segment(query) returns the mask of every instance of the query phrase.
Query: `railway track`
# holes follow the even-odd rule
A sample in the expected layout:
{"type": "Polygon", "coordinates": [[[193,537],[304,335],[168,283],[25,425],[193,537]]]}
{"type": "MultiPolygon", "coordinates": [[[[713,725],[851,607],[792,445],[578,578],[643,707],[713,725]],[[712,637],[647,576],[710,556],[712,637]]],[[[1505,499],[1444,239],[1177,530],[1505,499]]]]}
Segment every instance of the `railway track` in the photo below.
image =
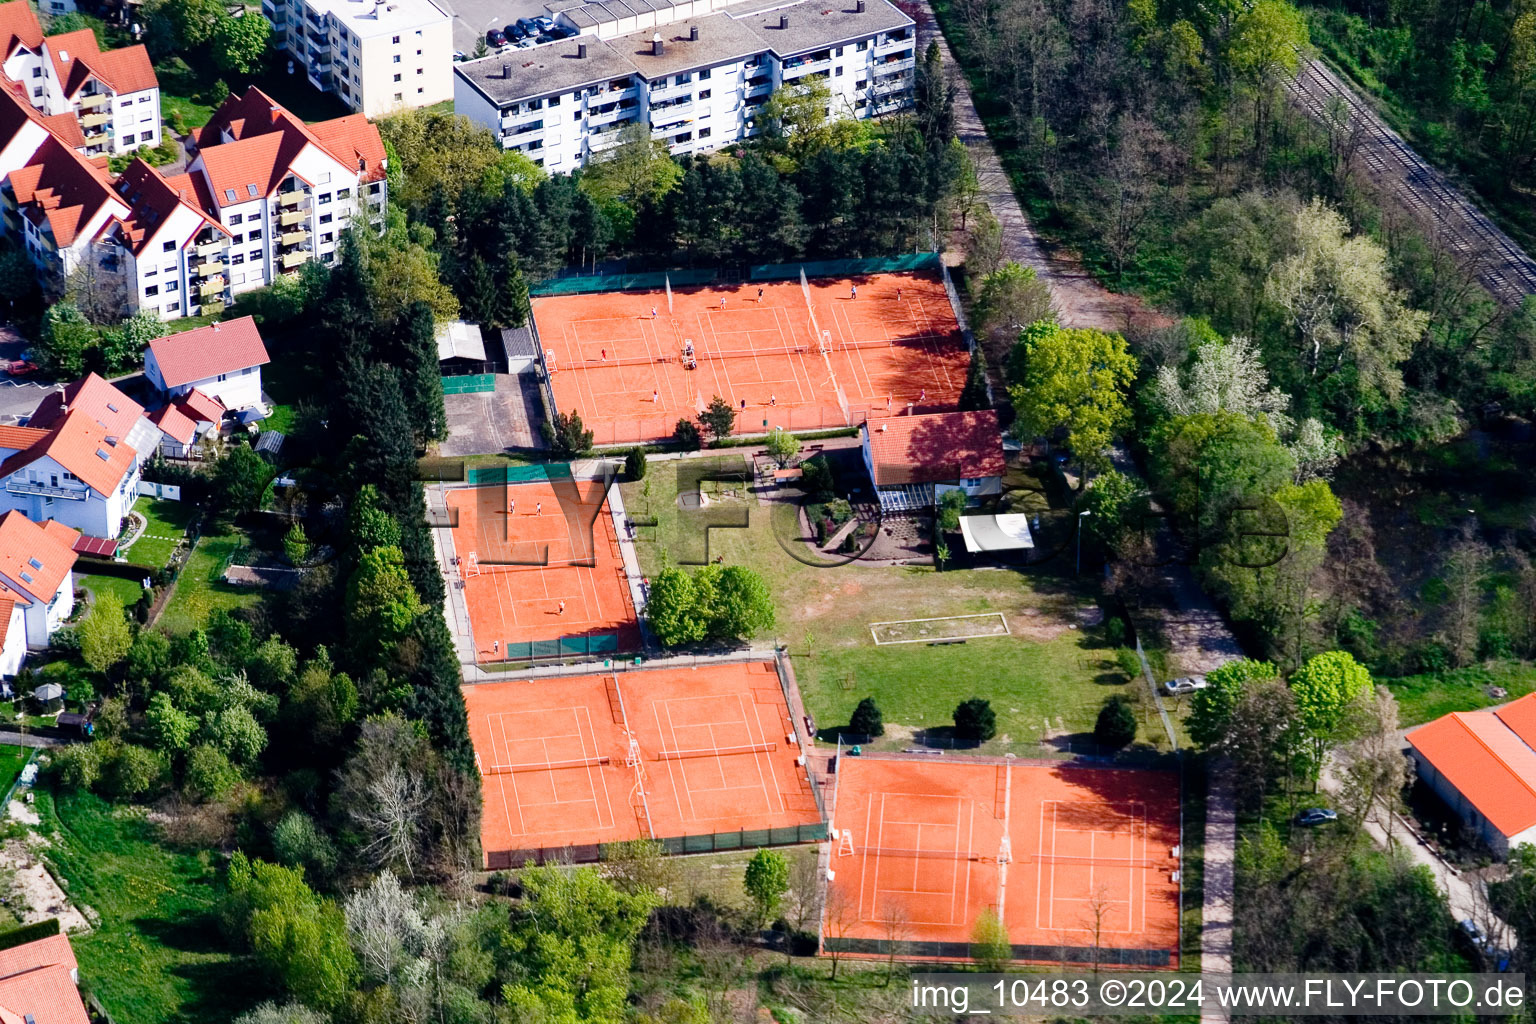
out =
{"type": "Polygon", "coordinates": [[[1296,78],[1286,86],[1290,99],[1318,121],[1331,121],[1330,104],[1336,99],[1344,104],[1351,128],[1359,128],[1361,136],[1356,153],[1379,185],[1387,188],[1427,226],[1432,223],[1443,233],[1454,253],[1473,269],[1480,282],[1502,304],[1517,306],[1527,295],[1536,295],[1536,262],[1460,192],[1443,174],[1423,159],[1335,74],[1318,60],[1304,60],[1296,78]]]}

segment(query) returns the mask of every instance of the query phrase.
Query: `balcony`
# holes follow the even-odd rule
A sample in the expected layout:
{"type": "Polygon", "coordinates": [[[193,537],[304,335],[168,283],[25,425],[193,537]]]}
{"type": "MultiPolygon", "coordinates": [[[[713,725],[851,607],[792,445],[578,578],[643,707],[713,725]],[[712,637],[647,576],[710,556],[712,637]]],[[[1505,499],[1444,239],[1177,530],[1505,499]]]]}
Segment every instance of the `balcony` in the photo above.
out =
{"type": "Polygon", "coordinates": [[[653,102],[676,98],[685,95],[691,95],[696,83],[690,82],[677,85],[653,85],[648,92],[649,99],[653,102]]]}
{"type": "Polygon", "coordinates": [[[914,68],[915,61],[912,55],[908,54],[904,56],[890,57],[875,64],[874,68],[877,73],[886,73],[897,70],[905,70],[914,68]]]}
{"type": "Polygon", "coordinates": [[[690,103],[676,104],[658,109],[653,107],[650,112],[650,121],[655,131],[662,126],[671,125],[688,120],[694,113],[696,104],[690,103]]]}
{"type": "Polygon", "coordinates": [[[300,189],[296,189],[289,191],[280,193],[278,199],[280,207],[291,208],[305,200],[308,196],[308,192],[300,189]]]}
{"type": "Polygon", "coordinates": [[[221,261],[229,246],[229,239],[221,237],[210,242],[201,244],[196,247],[195,254],[200,259],[206,261],[216,258],[221,261]]]}
{"type": "Polygon", "coordinates": [[[80,121],[82,128],[88,130],[106,124],[111,118],[110,112],[95,112],[87,114],[81,114],[80,121]]]}
{"type": "Polygon", "coordinates": [[[279,237],[279,244],[284,247],[301,244],[309,238],[309,230],[306,224],[293,230],[283,232],[279,237]]]}
{"type": "Polygon", "coordinates": [[[878,96],[897,91],[905,90],[911,87],[912,79],[904,74],[887,78],[877,79],[874,86],[874,93],[878,96]]]}
{"type": "Polygon", "coordinates": [[[910,54],[913,42],[909,37],[900,39],[890,39],[875,46],[874,53],[878,56],[882,56],[905,48],[910,54]]]}
{"type": "Polygon", "coordinates": [[[773,87],[771,78],[763,77],[749,80],[744,83],[743,96],[752,97],[770,94],[773,87]]]}
{"type": "Polygon", "coordinates": [[[88,494],[87,490],[59,487],[33,481],[12,477],[6,484],[6,491],[10,493],[36,495],[73,500],[85,500],[88,494]]]}
{"type": "Polygon", "coordinates": [[[100,107],[111,100],[111,95],[106,93],[96,93],[81,96],[78,101],[81,111],[94,110],[100,107]]]}
{"type": "Polygon", "coordinates": [[[299,224],[308,222],[309,210],[305,208],[283,210],[279,217],[279,222],[282,227],[287,228],[299,224]]]}
{"type": "Polygon", "coordinates": [[[783,67],[782,76],[785,81],[801,79],[820,71],[830,71],[833,61],[831,57],[823,59],[815,60],[805,60],[798,63],[788,63],[783,67]]]}
{"type": "Polygon", "coordinates": [[[197,290],[200,298],[205,299],[213,295],[222,295],[226,287],[227,282],[223,276],[210,278],[200,283],[197,290]]]}
{"type": "Polygon", "coordinates": [[[295,268],[310,260],[311,254],[308,250],[299,250],[283,254],[279,257],[279,261],[285,271],[295,268]]]}

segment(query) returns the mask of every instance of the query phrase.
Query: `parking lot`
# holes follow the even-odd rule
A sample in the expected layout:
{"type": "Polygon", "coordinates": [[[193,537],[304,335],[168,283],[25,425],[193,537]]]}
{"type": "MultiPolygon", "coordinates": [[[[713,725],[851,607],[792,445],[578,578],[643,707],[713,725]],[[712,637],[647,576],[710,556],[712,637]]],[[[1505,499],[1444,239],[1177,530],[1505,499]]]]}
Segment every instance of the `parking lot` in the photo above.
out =
{"type": "MultiPolygon", "coordinates": [[[[521,18],[549,16],[549,12],[540,0],[449,0],[441,5],[453,12],[453,37],[455,49],[473,58],[479,42],[484,41],[488,30],[492,28],[502,29],[521,18]]],[[[494,53],[496,48],[491,48],[488,52],[494,53]]]]}

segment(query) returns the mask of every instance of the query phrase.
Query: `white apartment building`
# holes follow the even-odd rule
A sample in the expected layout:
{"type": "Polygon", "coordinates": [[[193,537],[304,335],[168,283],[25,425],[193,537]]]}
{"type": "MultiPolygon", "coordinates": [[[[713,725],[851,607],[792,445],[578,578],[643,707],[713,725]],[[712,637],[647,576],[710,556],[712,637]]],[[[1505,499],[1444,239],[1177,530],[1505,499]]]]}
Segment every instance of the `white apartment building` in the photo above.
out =
{"type": "Polygon", "coordinates": [[[274,26],[274,39],[316,88],[336,95],[352,109],[372,119],[400,109],[432,105],[452,98],[452,16],[431,0],[262,0],[262,12],[274,26]]]}
{"type": "Polygon", "coordinates": [[[73,546],[80,537],[78,532],[52,520],[36,524],[13,510],[0,516],[0,676],[13,677],[21,666],[28,647],[42,648],[74,608],[73,568],[78,558],[73,546]]]}
{"type": "Polygon", "coordinates": [[[161,141],[161,118],[158,82],[145,47],[138,45],[101,52],[90,29],[46,37],[27,0],[13,0],[0,6],[0,70],[12,90],[24,96],[45,118],[61,140],[89,156],[128,153],[142,146],[156,147],[161,141]]]}
{"type": "Polygon", "coordinates": [[[186,172],[169,178],[137,159],[113,182],[100,160],[89,160],[59,137],[53,123],[8,90],[0,89],[0,231],[22,241],[47,292],[60,294],[69,275],[89,261],[98,273],[99,288],[112,288],[125,313],[149,309],[162,319],[219,312],[239,293],[265,285],[311,261],[332,262],[341,231],[358,217],[381,221],[386,200],[385,151],[377,129],[359,114],[307,126],[253,86],[241,97],[230,96],[199,134],[186,172]]]}
{"type": "Polygon", "coordinates": [[[835,4],[770,0],[724,5],[711,0],[696,0],[638,13],[625,6],[619,18],[614,3],[585,2],[550,12],[581,33],[571,38],[459,64],[455,69],[454,110],[495,132],[504,148],[521,152],[551,171],[571,171],[617,143],[626,125],[640,122],[675,155],[711,150],[755,135],[757,111],[774,90],[821,79],[831,95],[830,115],[865,118],[902,110],[913,102],[916,34],[912,20],[886,0],[849,0],[835,4]]]}

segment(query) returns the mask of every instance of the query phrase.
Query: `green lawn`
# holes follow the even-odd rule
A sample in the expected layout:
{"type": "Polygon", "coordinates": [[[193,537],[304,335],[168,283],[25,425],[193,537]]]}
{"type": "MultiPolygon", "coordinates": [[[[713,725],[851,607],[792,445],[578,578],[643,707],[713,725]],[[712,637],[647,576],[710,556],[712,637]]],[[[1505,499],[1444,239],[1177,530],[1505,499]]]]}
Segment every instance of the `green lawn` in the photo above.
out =
{"type": "Polygon", "coordinates": [[[192,504],[141,496],[135,503],[134,510],[147,518],[147,528],[124,553],[133,562],[158,568],[166,565],[178,542],[184,537],[187,527],[196,514],[196,508],[192,504]]]}
{"type": "MultiPolygon", "coordinates": [[[[931,729],[946,736],[956,704],[974,695],[989,698],[997,715],[998,736],[982,748],[986,752],[1038,753],[1041,738],[1085,740],[1106,697],[1124,692],[1139,700],[1146,686],[1127,682],[1097,629],[1081,627],[1079,615],[1096,607],[1094,591],[1057,572],[972,569],[936,572],[929,566],[811,566],[789,555],[776,537],[793,533],[772,528],[770,514],[794,517],[789,506],[760,507],[749,494],[733,496],[723,492],[739,489],[723,484],[706,512],[680,512],[676,503],[677,470],[687,462],[652,462],[645,480],[620,485],[626,509],[632,520],[657,519],[659,526],[640,528],[637,548],[644,570],[653,574],[668,562],[723,558],[726,564],[746,564],[762,574],[775,598],[778,622],[764,639],[788,645],[805,705],[825,737],[844,727],[859,699],[872,695],[883,712],[887,735],[874,746],[889,749],[909,745],[916,730],[931,729]],[[922,643],[875,646],[869,630],[870,622],[1002,612],[1012,635],[941,646],[922,643]],[[746,529],[719,528],[709,531],[706,556],[704,521],[721,525],[746,518],[746,529]]],[[[1167,744],[1156,716],[1144,713],[1140,740],[1162,750],[1167,744]]]]}
{"type": "Polygon", "coordinates": [[[206,854],[178,854],[159,844],[142,808],[116,808],[89,794],[56,794],[45,788],[38,791],[37,808],[52,842],[45,855],[55,872],[66,881],[71,898],[92,908],[100,915],[100,927],[88,934],[71,937],[83,986],[94,991],[118,1024],[190,1024],[229,1019],[266,994],[253,963],[230,950],[216,922],[216,873],[206,854]]]}
{"type": "Polygon", "coordinates": [[[138,581],[110,576],[89,574],[76,577],[76,584],[97,596],[107,593],[115,593],[122,602],[125,608],[132,608],[141,598],[144,590],[138,581]]]}
{"type": "Polygon", "coordinates": [[[0,801],[9,792],[32,752],[31,748],[16,746],[0,745],[0,801]]]}
{"type": "Polygon", "coordinates": [[[204,625],[214,610],[250,607],[260,602],[260,590],[230,586],[221,580],[228,558],[243,544],[243,534],[230,524],[214,520],[200,539],[175,584],[175,590],[160,620],[160,625],[173,634],[185,633],[204,625]]]}
{"type": "Polygon", "coordinates": [[[1400,724],[1405,727],[1424,723],[1454,711],[1467,711],[1503,703],[1536,690],[1536,665],[1520,662],[1495,662],[1485,666],[1385,680],[1386,684],[1399,702],[1400,724]],[[1507,691],[1507,697],[1497,699],[1486,692],[1489,687],[1500,687],[1507,691]]]}

